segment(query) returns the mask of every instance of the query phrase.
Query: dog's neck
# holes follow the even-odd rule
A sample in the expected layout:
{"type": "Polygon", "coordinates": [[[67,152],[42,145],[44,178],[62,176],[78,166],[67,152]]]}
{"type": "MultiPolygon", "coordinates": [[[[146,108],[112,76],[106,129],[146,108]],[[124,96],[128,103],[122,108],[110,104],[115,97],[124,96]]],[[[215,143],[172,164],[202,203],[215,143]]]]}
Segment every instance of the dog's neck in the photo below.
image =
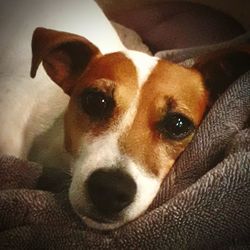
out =
{"type": "Polygon", "coordinates": [[[46,168],[59,168],[66,171],[69,169],[70,157],[64,147],[64,113],[61,113],[56,119],[52,125],[45,131],[37,137],[34,140],[30,149],[28,157],[29,160],[39,163],[46,168]]]}

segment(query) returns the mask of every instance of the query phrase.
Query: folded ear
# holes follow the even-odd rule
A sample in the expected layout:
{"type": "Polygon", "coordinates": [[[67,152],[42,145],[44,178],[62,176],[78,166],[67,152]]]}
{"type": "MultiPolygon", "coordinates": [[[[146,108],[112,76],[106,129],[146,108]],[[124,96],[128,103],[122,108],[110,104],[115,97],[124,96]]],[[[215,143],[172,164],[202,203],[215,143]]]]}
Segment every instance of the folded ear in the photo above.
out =
{"type": "Polygon", "coordinates": [[[83,37],[65,32],[61,32],[53,30],[42,28],[38,28],[33,32],[32,45],[32,53],[33,55],[32,60],[31,73],[31,77],[34,78],[37,70],[41,62],[43,62],[43,65],[47,73],[53,81],[59,85],[63,89],[65,93],[70,94],[74,86],[75,81],[84,71],[91,59],[101,53],[100,52],[99,49],[89,41],[83,37]]]}
{"type": "Polygon", "coordinates": [[[227,89],[229,85],[235,81],[240,75],[250,70],[250,45],[245,45],[243,46],[234,48],[230,48],[218,51],[216,51],[209,55],[199,58],[193,67],[202,73],[204,81],[210,97],[209,99],[211,104],[227,89]]]}

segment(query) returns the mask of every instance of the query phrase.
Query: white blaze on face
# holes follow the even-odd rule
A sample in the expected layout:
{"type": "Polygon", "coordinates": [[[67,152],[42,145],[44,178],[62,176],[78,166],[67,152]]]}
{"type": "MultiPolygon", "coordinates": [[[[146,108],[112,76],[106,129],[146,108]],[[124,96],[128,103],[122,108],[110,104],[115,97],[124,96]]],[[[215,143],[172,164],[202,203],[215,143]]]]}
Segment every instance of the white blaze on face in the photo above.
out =
{"type": "Polygon", "coordinates": [[[159,60],[159,58],[153,57],[138,51],[136,51],[128,50],[124,52],[125,56],[130,59],[133,63],[136,69],[137,75],[139,89],[140,87],[140,90],[149,77],[153,70],[156,66],[159,60]]]}
{"type": "Polygon", "coordinates": [[[81,156],[73,162],[73,177],[69,193],[71,203],[76,211],[87,211],[91,206],[90,202],[87,198],[85,183],[88,178],[95,170],[103,168],[113,168],[121,166],[133,179],[137,186],[137,190],[134,201],[122,211],[122,215],[121,220],[111,224],[98,223],[89,218],[83,218],[88,225],[99,229],[109,229],[118,227],[125,223],[134,219],[147,209],[154,198],[159,188],[161,183],[160,179],[147,173],[142,166],[126,155],[121,153],[119,149],[118,141],[120,137],[133,123],[137,112],[137,108],[141,89],[144,84],[157,64],[158,59],[136,51],[127,51],[123,53],[133,62],[136,69],[138,82],[138,90],[131,103],[130,107],[121,119],[120,123],[115,128],[111,128],[102,135],[97,137],[87,133],[84,138],[82,152],[81,156]]]}
{"type": "Polygon", "coordinates": [[[156,66],[159,60],[159,58],[153,57],[148,55],[141,52],[130,50],[128,50],[124,52],[125,56],[132,61],[136,69],[138,86],[137,92],[132,101],[130,107],[123,117],[121,122],[119,126],[119,133],[121,134],[126,129],[133,124],[134,119],[136,115],[141,90],[145,82],[146,82],[153,70],[156,66]]]}

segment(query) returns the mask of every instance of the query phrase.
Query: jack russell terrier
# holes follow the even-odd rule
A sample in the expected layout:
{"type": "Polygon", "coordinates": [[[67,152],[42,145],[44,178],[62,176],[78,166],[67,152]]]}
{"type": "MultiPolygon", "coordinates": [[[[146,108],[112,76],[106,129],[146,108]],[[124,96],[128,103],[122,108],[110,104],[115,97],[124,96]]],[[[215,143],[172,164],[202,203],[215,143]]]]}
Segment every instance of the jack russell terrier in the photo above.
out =
{"type": "Polygon", "coordinates": [[[156,195],[163,179],[169,171],[177,158],[191,140],[207,109],[220,93],[235,79],[249,67],[249,50],[245,48],[217,53],[211,57],[199,60],[193,68],[188,69],[176,64],[135,51],[127,50],[122,44],[103,13],[93,1],[80,0],[68,1],[37,1],[25,0],[21,1],[12,0],[1,2],[1,41],[0,82],[1,86],[0,103],[0,153],[11,154],[24,159],[31,159],[48,167],[71,168],[72,180],[69,192],[69,197],[72,207],[85,223],[91,227],[104,230],[118,227],[136,218],[146,210],[156,195]],[[34,81],[27,75],[31,57],[29,46],[33,30],[32,47],[32,60],[31,75],[34,81]],[[42,62],[44,69],[39,67],[42,62]],[[35,28],[41,26],[47,28],[35,28]]]}

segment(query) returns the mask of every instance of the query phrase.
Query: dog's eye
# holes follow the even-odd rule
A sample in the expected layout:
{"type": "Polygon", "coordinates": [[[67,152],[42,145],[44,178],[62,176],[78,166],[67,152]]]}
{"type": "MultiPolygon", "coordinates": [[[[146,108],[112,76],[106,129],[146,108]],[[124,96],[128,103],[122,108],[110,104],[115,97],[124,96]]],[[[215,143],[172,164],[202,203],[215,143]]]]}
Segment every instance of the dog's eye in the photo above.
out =
{"type": "Polygon", "coordinates": [[[183,115],[179,113],[168,113],[157,125],[157,127],[160,133],[164,135],[167,139],[179,140],[183,139],[189,135],[194,131],[195,127],[192,121],[183,115]]]}
{"type": "Polygon", "coordinates": [[[81,104],[83,109],[92,119],[99,120],[105,119],[109,118],[112,114],[115,105],[114,100],[113,98],[102,91],[97,89],[86,89],[83,93],[81,97],[81,104]]]}

